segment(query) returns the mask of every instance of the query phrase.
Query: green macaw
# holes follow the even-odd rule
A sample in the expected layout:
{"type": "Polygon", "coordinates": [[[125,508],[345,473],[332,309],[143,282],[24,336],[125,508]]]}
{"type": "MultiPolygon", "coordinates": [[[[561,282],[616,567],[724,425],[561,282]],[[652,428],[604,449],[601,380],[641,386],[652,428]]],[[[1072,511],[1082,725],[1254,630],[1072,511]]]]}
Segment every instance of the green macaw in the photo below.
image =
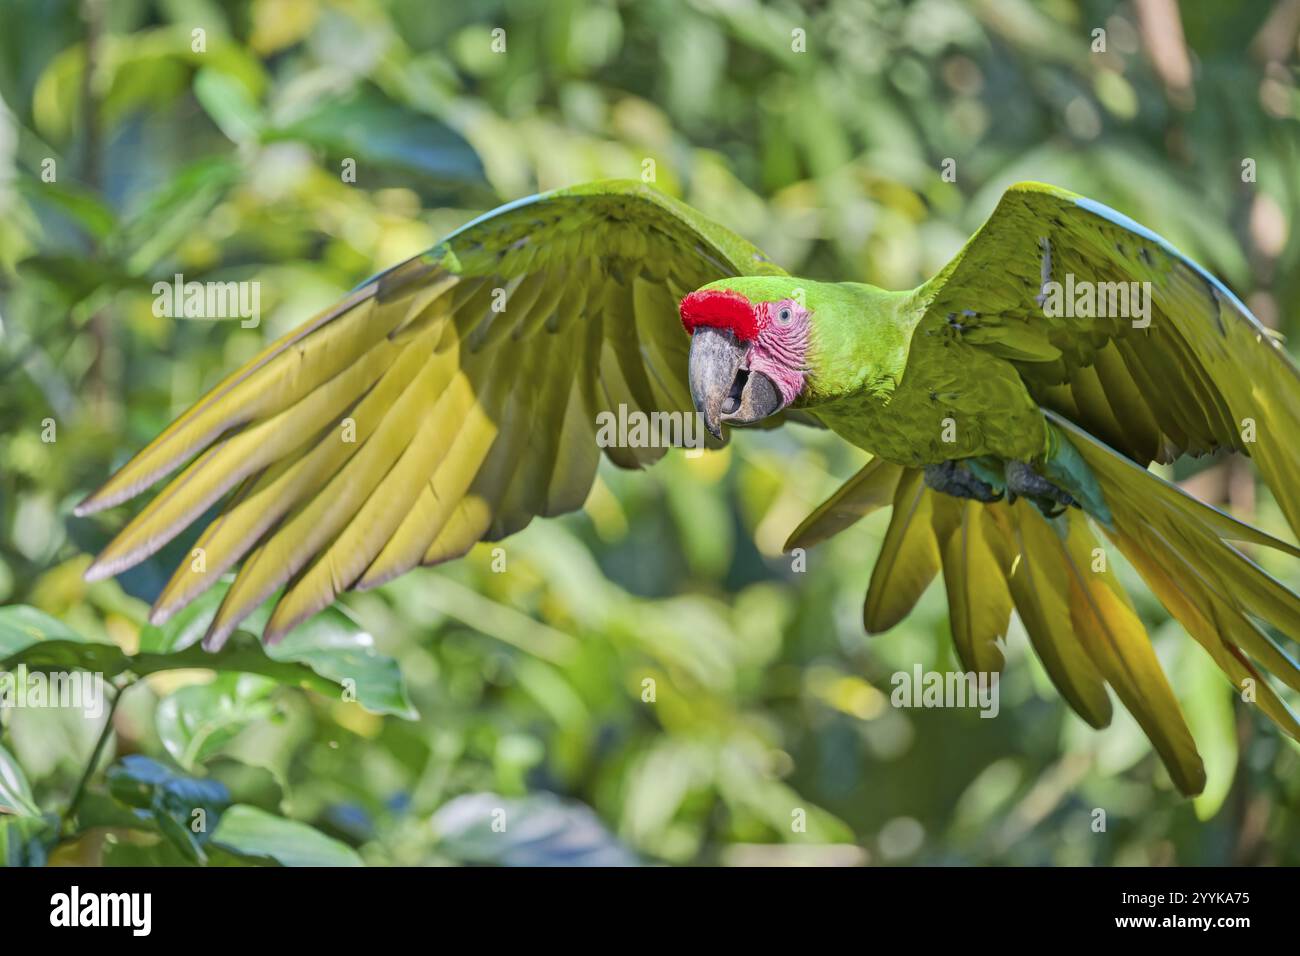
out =
{"type": "MultiPolygon", "coordinates": [[[[430,250],[373,278],[239,368],[189,409],[76,509],[81,516],[120,504],[190,463],[119,532],[85,574],[90,580],[116,575],[150,556],[233,491],[198,540],[206,565],[182,564],[157,598],[150,620],[162,623],[239,565],[204,640],[217,649],[244,618],[283,587],[263,634],[270,643],[350,589],[373,588],[418,565],[433,565],[585,503],[600,461],[595,422],[602,411],[697,412],[718,442],[723,425],[811,417],[875,457],[796,529],[787,547],[808,547],[886,505],[894,510],[865,598],[865,629],[884,632],[902,619],[942,567],[957,652],[966,669],[995,673],[1013,606],[1054,684],[1076,712],[1097,728],[1112,718],[1108,684],[1141,725],[1183,793],[1200,792],[1205,772],[1177,702],[1125,591],[1099,555],[1098,530],[1129,559],[1167,609],[1277,725],[1300,740],[1300,726],[1262,671],[1300,691],[1300,670],[1260,624],[1300,637],[1300,600],[1241,550],[1242,541],[1300,556],[1300,550],[1201,502],[1147,470],[1150,464],[1227,448],[1251,455],[1293,529],[1300,528],[1300,376],[1274,337],[1229,289],[1157,235],[1104,205],[1043,183],[1013,185],[990,218],[938,276],[908,292],[790,277],[744,239],[642,183],[610,181],[557,190],[505,205],[465,225],[430,250]],[[1060,299],[1063,286],[1133,294],[1127,316],[1060,299]]],[[[605,447],[616,466],[642,468],[665,453],[662,447],[605,447]]]]}

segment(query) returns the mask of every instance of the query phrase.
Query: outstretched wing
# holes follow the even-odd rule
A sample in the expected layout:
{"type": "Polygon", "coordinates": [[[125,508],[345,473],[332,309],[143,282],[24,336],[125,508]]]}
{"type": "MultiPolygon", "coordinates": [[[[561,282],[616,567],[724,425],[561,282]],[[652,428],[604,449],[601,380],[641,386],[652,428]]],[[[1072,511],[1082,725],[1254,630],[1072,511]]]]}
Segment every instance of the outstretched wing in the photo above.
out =
{"type": "MultiPolygon", "coordinates": [[[[600,412],[692,412],[686,373],[689,341],[675,317],[678,298],[708,282],[731,275],[784,274],[749,243],[678,202],[638,182],[612,181],[559,190],[512,203],[471,222],[428,251],[368,281],[339,303],[271,345],[199,400],[76,510],[82,515],[120,504],[190,462],[113,540],[86,573],[90,579],[115,575],[156,552],[232,489],[236,492],[199,538],[204,570],[181,566],[158,597],[150,619],[164,621],[238,563],[240,569],[206,637],[207,647],[219,646],[242,620],[279,588],[286,587],[263,634],[269,642],[333,601],[340,591],[377,585],[415,566],[457,558],[479,540],[498,539],[522,528],[534,517],[579,509],[591,488],[600,455],[596,437],[600,412]]],[[[622,467],[642,467],[663,455],[664,448],[606,447],[609,458],[622,467]]]]}
{"type": "MultiPolygon", "coordinates": [[[[1262,711],[1297,740],[1300,723],[1264,675],[1270,673],[1292,690],[1300,689],[1300,668],[1257,623],[1266,622],[1293,639],[1300,636],[1300,600],[1250,559],[1234,542],[1249,542],[1300,556],[1299,550],[1198,501],[1144,469],[1152,462],[1226,447],[1251,454],[1294,528],[1300,531],[1300,457],[1288,437],[1300,430],[1300,374],[1274,339],[1227,288],[1163,239],[1114,210],[1054,187],[1028,183],[1010,188],[989,220],[945,269],[918,292],[927,309],[914,334],[956,337],[1011,362],[1062,438],[1070,443],[1099,480],[1114,520],[1102,530],[1237,687],[1253,686],[1262,711]]],[[[955,647],[966,669],[1000,670],[1003,641],[1013,606],[1051,679],[1076,712],[1095,727],[1110,722],[1109,686],[1145,730],[1182,792],[1199,793],[1206,777],[1182,713],[1123,588],[1104,562],[1096,533],[1078,510],[1049,522],[1024,500],[985,505],[951,498],[926,489],[920,472],[873,460],[802,524],[786,547],[803,546],[835,533],[875,510],[892,505],[893,513],[866,597],[863,620],[869,633],[887,630],[904,617],[941,568],[944,575],[955,647]]]]}
{"type": "Polygon", "coordinates": [[[915,334],[953,335],[1013,362],[1038,404],[1053,410],[1142,465],[1227,447],[1252,456],[1294,529],[1300,534],[1300,449],[1290,437],[1300,433],[1300,375],[1276,339],[1225,285],[1158,235],[1111,208],[1061,189],[1036,182],[1011,186],[990,218],[952,261],[920,291],[929,306],[915,334]]]}

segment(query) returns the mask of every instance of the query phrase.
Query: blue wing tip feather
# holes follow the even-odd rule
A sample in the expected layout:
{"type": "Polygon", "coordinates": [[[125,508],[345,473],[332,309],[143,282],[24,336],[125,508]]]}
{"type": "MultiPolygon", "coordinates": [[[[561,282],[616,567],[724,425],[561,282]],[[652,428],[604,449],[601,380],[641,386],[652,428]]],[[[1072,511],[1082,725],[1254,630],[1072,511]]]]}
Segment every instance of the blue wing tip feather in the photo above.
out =
{"type": "Polygon", "coordinates": [[[1104,218],[1154,243],[1195,271],[1239,311],[1257,325],[1260,325],[1259,321],[1235,293],[1224,284],[1221,280],[1181,251],[1168,240],[1130,217],[1098,201],[1080,196],[1074,200],[1078,206],[1104,218]]]}

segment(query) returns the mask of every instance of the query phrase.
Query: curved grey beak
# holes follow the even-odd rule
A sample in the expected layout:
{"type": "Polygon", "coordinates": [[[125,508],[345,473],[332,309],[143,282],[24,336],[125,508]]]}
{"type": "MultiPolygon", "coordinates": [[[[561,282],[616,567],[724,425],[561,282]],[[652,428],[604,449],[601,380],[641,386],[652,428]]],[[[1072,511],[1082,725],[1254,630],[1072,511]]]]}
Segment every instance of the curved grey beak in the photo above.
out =
{"type": "Polygon", "coordinates": [[[782,408],[781,396],[773,383],[761,373],[751,372],[743,365],[747,349],[731,332],[702,326],[693,333],[689,357],[689,386],[696,409],[703,415],[706,427],[715,438],[721,439],[721,423],[746,424],[765,418],[782,408]]]}

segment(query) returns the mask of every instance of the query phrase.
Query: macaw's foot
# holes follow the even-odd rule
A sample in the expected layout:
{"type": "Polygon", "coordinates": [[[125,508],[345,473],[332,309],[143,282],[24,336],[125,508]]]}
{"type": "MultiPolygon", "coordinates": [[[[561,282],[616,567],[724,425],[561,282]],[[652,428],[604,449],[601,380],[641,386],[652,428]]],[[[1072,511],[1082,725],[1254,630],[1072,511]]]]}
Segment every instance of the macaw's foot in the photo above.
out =
{"type": "Polygon", "coordinates": [[[967,467],[959,461],[955,460],[924,466],[924,480],[927,486],[933,490],[959,498],[972,499],[983,502],[994,502],[1002,499],[1003,493],[990,484],[980,479],[967,467]]]}
{"type": "Polygon", "coordinates": [[[1069,507],[1080,507],[1074,498],[1064,490],[1039,475],[1028,463],[1014,460],[1005,464],[1005,475],[1009,501],[1014,502],[1017,496],[1022,496],[1032,501],[1045,517],[1053,518],[1063,513],[1069,507]]]}

